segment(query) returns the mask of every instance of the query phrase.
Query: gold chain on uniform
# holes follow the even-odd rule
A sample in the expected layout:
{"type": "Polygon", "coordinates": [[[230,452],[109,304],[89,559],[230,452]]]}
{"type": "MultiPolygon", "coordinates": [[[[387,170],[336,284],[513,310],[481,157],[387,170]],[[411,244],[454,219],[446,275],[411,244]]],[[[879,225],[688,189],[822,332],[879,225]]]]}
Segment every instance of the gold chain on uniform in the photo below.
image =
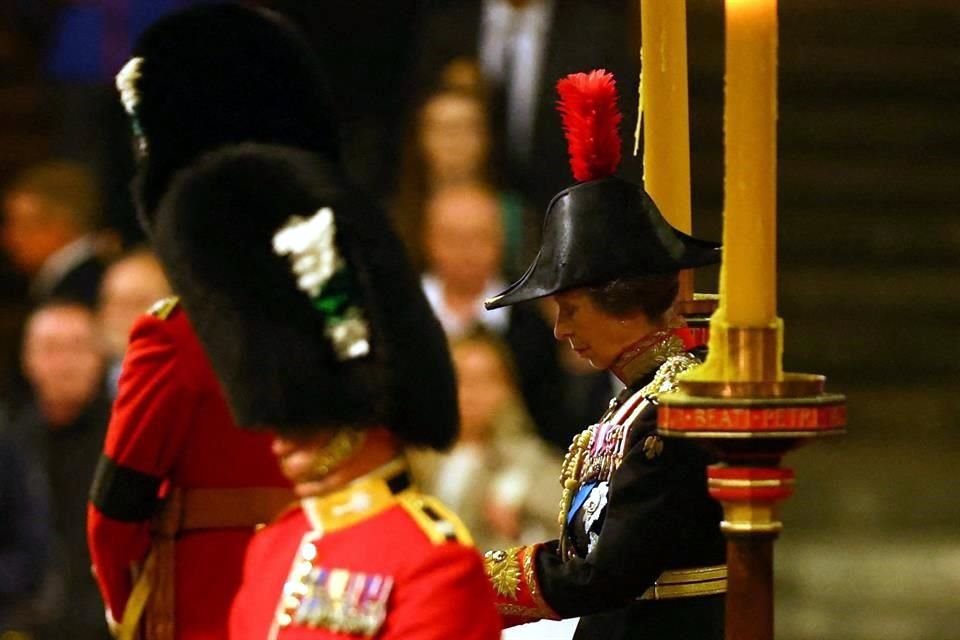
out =
{"type": "MultiPolygon", "coordinates": [[[[573,438],[561,467],[560,483],[562,487],[559,515],[561,558],[568,557],[567,517],[575,495],[585,478],[605,476],[607,480],[623,461],[623,447],[601,447],[606,453],[593,460],[590,455],[599,425],[593,425],[573,438]],[[608,450],[619,452],[611,455],[608,450]]],[[[646,353],[651,356],[650,362],[659,365],[653,379],[637,392],[647,399],[655,400],[658,395],[675,390],[678,375],[700,363],[696,357],[684,351],[682,342],[671,333],[648,349],[643,358],[647,362],[646,353]]],[[[628,436],[628,425],[622,425],[605,431],[604,440],[623,439],[628,436]]],[[[601,424],[611,417],[619,407],[618,399],[613,399],[601,420],[601,424]]]]}
{"type": "Polygon", "coordinates": [[[366,438],[366,430],[352,428],[342,428],[336,432],[332,438],[321,450],[317,452],[312,471],[320,478],[324,477],[343,462],[354,454],[366,438]]]}

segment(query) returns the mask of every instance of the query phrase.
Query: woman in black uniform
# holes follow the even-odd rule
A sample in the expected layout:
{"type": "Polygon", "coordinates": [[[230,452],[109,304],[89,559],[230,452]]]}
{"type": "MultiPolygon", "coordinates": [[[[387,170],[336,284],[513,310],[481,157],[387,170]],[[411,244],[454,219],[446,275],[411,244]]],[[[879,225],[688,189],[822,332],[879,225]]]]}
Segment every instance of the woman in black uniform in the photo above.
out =
{"type": "Polygon", "coordinates": [[[598,72],[570,75],[559,83],[560,106],[577,184],[557,194],[547,209],[540,252],[522,278],[486,304],[489,309],[550,296],[557,304],[555,335],[596,367],[613,372],[626,386],[600,419],[573,440],[561,472],[560,539],[528,546],[487,552],[485,562],[506,627],[544,618],[582,617],[575,638],[645,638],[722,639],[726,577],[724,541],[719,528],[722,510],[708,495],[705,473],[710,458],[689,440],[661,439],[655,432],[658,395],[672,391],[679,374],[702,362],[704,351],[671,308],[678,292],[678,271],[719,262],[719,245],[690,237],[669,226],[642,187],[613,176],[620,154],[615,86],[611,75],[598,72]]]}

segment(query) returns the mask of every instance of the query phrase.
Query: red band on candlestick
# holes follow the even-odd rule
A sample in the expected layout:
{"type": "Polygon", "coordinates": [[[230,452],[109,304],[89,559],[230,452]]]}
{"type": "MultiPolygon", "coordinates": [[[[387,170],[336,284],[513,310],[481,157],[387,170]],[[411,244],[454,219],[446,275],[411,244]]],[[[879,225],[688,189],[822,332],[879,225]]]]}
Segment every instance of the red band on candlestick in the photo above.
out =
{"type": "Polygon", "coordinates": [[[676,431],[687,431],[750,432],[754,433],[775,432],[796,432],[829,430],[843,427],[846,422],[846,407],[842,404],[823,406],[797,407],[694,407],[672,406],[665,403],[659,409],[658,421],[661,429],[676,431]]]}
{"type": "Polygon", "coordinates": [[[708,469],[708,485],[710,495],[717,500],[724,501],[774,502],[786,499],[793,494],[794,473],[791,469],[760,467],[736,467],[712,466],[708,469]]]}

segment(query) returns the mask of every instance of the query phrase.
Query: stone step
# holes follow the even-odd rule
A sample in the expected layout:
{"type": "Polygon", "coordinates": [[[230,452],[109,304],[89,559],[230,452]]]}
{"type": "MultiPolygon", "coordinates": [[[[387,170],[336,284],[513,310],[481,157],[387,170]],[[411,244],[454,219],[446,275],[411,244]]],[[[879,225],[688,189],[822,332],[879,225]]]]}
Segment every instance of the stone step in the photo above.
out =
{"type": "MultiPolygon", "coordinates": [[[[779,116],[778,143],[781,148],[797,152],[887,153],[923,153],[928,155],[957,156],[960,143],[960,119],[949,117],[940,101],[881,102],[874,100],[845,100],[841,103],[817,104],[782,102],[779,116]]],[[[721,143],[723,105],[719,102],[701,101],[693,105],[690,134],[692,147],[721,143]]]]}
{"type": "MultiPolygon", "coordinates": [[[[805,264],[782,266],[778,276],[778,314],[784,321],[784,360],[788,369],[821,373],[844,383],[890,383],[900,381],[933,384],[951,381],[960,389],[960,342],[957,338],[957,328],[960,324],[960,288],[952,285],[960,280],[960,268],[881,268],[868,265],[836,267],[805,264]]],[[[718,274],[715,268],[697,270],[696,286],[699,292],[717,291],[718,274]]]]}
{"type": "Polygon", "coordinates": [[[848,425],[846,435],[814,442],[788,456],[785,464],[796,471],[797,478],[795,495],[783,505],[782,516],[788,528],[806,535],[824,531],[862,532],[876,530],[907,535],[918,531],[960,536],[960,504],[956,499],[957,460],[960,453],[960,401],[955,393],[956,385],[941,385],[920,389],[907,377],[900,385],[892,384],[870,390],[834,383],[828,379],[829,388],[847,395],[848,425]]]}
{"type": "Polygon", "coordinates": [[[840,383],[894,383],[900,381],[940,384],[951,381],[960,389],[960,342],[956,338],[957,318],[930,321],[901,315],[902,321],[879,324],[880,311],[865,308],[860,317],[847,319],[824,310],[822,319],[801,318],[787,310],[781,309],[780,316],[786,321],[784,366],[789,370],[821,373],[840,383]]]}
{"type": "Polygon", "coordinates": [[[932,536],[918,531],[907,537],[872,537],[866,529],[850,531],[822,531],[817,536],[803,536],[791,531],[789,524],[776,547],[776,637],[781,640],[948,640],[956,638],[957,595],[960,591],[960,542],[957,537],[932,536]]]}
{"type": "Polygon", "coordinates": [[[808,266],[865,268],[888,272],[893,268],[910,272],[919,269],[954,270],[954,274],[960,274],[960,218],[950,213],[925,212],[920,224],[917,217],[901,212],[849,209],[824,209],[782,210],[778,218],[778,257],[782,269],[801,268],[808,266]]]}
{"type": "MultiPolygon", "coordinates": [[[[886,3],[784,2],[780,4],[779,80],[781,101],[824,105],[887,98],[934,99],[942,101],[960,96],[960,83],[955,82],[960,66],[960,53],[955,46],[956,34],[960,29],[960,11],[953,0],[932,0],[921,5],[890,1],[886,3]]],[[[723,4],[704,0],[688,2],[691,94],[697,97],[704,95],[714,102],[722,101],[723,47],[723,4]]]]}
{"type": "MultiPolygon", "coordinates": [[[[833,153],[798,152],[781,146],[778,152],[778,206],[781,211],[789,208],[852,207],[907,211],[930,208],[942,209],[946,203],[960,201],[960,181],[956,176],[957,156],[943,157],[929,157],[918,152],[910,157],[893,159],[879,152],[833,153]]],[[[696,199],[718,207],[722,201],[723,149],[719,144],[692,148],[691,168],[696,199]]]]}
{"type": "MultiPolygon", "coordinates": [[[[808,264],[781,268],[778,278],[778,289],[782,304],[793,314],[802,314],[806,317],[825,316],[829,313],[861,313],[868,310],[873,313],[892,315],[891,320],[907,328],[914,319],[932,321],[939,318],[960,320],[960,272],[960,268],[946,269],[940,267],[908,269],[893,268],[883,269],[869,266],[837,268],[808,264]]],[[[882,317],[870,320],[883,322],[882,317]]]]}

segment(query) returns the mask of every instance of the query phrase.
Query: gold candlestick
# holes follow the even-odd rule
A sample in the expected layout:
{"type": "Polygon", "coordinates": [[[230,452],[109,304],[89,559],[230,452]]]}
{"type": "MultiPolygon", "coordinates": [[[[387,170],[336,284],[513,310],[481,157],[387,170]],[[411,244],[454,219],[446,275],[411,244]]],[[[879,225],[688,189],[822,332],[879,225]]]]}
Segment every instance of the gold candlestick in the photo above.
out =
{"type": "MultiPolygon", "coordinates": [[[[670,225],[688,234],[692,234],[692,223],[686,9],[686,0],[641,0],[642,81],[641,86],[641,102],[644,146],[643,161],[644,186],[670,225]]],[[[697,297],[694,293],[693,271],[687,270],[681,273],[677,309],[695,329],[707,336],[706,319],[716,307],[713,301],[697,297]]]]}
{"type": "Polygon", "coordinates": [[[776,314],[776,57],[777,35],[776,0],[726,0],[726,48],[724,260],[721,269],[720,304],[710,321],[711,345],[706,363],[681,379],[678,393],[661,395],[657,429],[666,436],[696,438],[715,452],[723,462],[708,469],[708,491],[724,506],[723,530],[727,538],[728,588],[726,611],[726,640],[771,640],[773,636],[773,543],[782,526],[777,514],[777,505],[793,493],[793,471],[780,466],[782,456],[811,438],[843,432],[846,420],[844,396],[825,393],[823,376],[782,372],[782,323],[776,314]]]}

